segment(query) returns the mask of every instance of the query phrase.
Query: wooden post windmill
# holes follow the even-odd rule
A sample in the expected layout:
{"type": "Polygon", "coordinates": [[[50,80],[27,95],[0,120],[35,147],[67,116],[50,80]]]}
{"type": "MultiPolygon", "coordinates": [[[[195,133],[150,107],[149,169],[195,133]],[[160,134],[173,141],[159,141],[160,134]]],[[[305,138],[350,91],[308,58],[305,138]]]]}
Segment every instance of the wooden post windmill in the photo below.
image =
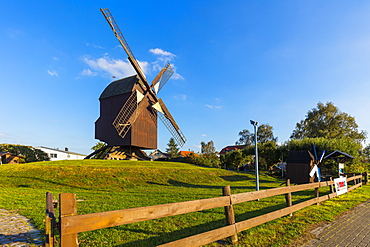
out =
{"type": "MultiPolygon", "coordinates": [[[[130,158],[140,158],[145,159],[146,155],[140,150],[147,149],[157,149],[157,115],[161,119],[180,147],[185,143],[186,139],[174,119],[161,99],[157,97],[158,93],[170,78],[174,72],[169,62],[154,79],[150,86],[138,62],[134,56],[112,15],[108,9],[100,9],[113,31],[116,37],[128,55],[128,59],[138,75],[132,76],[114,81],[107,86],[99,98],[100,102],[100,116],[95,123],[95,138],[107,143],[106,147],[91,154],[86,158],[106,158],[107,153],[115,152],[115,157],[119,159],[130,158]]],[[[115,159],[112,154],[110,158],[115,159]]]]}

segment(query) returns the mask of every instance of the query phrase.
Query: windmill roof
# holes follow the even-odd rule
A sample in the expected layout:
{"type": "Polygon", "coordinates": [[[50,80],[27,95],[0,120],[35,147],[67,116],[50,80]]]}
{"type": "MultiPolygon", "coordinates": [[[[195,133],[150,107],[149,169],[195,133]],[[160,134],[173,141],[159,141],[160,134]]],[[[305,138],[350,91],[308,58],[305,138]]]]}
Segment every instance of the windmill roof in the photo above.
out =
{"type": "Polygon", "coordinates": [[[137,76],[135,75],[128,77],[118,80],[111,82],[104,90],[99,98],[99,100],[115,96],[123,94],[130,92],[132,92],[132,90],[135,84],[138,80],[137,76]]]}

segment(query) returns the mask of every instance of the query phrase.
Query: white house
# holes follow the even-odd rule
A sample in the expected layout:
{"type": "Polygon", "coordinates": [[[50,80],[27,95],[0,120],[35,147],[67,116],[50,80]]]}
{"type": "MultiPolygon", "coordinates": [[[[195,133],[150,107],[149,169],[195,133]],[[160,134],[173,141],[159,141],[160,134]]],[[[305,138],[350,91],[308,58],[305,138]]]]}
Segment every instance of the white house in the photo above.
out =
{"type": "Polygon", "coordinates": [[[39,146],[41,147],[36,147],[36,148],[41,150],[46,153],[47,153],[50,158],[50,161],[63,160],[72,160],[83,159],[88,155],[78,154],[80,153],[70,152],[66,147],[65,150],[63,150],[55,149],[46,147],[39,146]]]}

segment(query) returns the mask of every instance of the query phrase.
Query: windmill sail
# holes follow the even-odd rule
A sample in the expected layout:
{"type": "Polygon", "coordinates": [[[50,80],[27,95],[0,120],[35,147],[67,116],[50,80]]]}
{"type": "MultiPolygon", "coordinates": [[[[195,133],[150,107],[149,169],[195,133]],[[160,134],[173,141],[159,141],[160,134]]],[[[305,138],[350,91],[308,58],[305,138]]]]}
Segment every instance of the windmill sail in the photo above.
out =
{"type": "Polygon", "coordinates": [[[168,110],[164,103],[160,98],[158,101],[161,110],[157,112],[161,113],[159,114],[158,114],[160,119],[172,135],[174,138],[178,146],[182,147],[186,141],[186,139],[177,124],[168,110]]]}
{"type": "Polygon", "coordinates": [[[139,64],[133,54],[130,48],[119,27],[108,8],[104,9],[100,9],[113,31],[116,37],[119,41],[122,47],[123,47],[127,54],[130,62],[139,76],[142,82],[144,82],[145,86],[145,87],[149,88],[149,84],[147,83],[145,75],[139,64]]]}
{"type": "Polygon", "coordinates": [[[145,107],[143,103],[142,105],[142,100],[144,97],[144,95],[140,93],[140,92],[136,90],[130,95],[128,99],[123,106],[117,116],[113,122],[113,125],[116,129],[119,135],[123,138],[124,138],[132,126],[132,125],[145,107]]]}
{"type": "Polygon", "coordinates": [[[158,74],[154,79],[152,82],[151,89],[152,87],[157,95],[158,93],[163,87],[173,74],[174,72],[169,62],[166,65],[158,74]]]}

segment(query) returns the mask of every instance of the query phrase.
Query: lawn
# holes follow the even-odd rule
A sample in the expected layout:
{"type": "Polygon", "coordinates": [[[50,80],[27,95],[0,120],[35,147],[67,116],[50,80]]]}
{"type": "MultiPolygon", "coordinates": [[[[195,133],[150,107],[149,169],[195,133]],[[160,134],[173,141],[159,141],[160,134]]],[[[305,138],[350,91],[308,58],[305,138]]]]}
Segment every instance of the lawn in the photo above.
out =
{"type": "MultiPolygon", "coordinates": [[[[45,198],[45,192],[51,192],[57,198],[58,193],[76,193],[78,201],[78,214],[82,214],[176,202],[222,196],[222,186],[230,185],[232,194],[251,191],[255,189],[254,173],[232,171],[220,169],[201,167],[183,163],[164,162],[87,160],[75,161],[40,162],[17,165],[0,165],[0,187],[2,191],[0,198],[0,208],[11,210],[20,210],[19,213],[32,219],[37,228],[44,229],[45,198]]],[[[224,208],[209,210],[126,225],[82,233],[79,234],[80,246],[153,246],[172,241],[199,233],[225,226],[224,208]]],[[[318,206],[312,206],[295,213],[292,217],[284,217],[240,233],[239,236],[240,242],[234,246],[281,246],[288,245],[303,233],[312,225],[324,221],[331,221],[342,212],[368,199],[370,192],[369,186],[364,186],[350,193],[333,199],[318,206]]],[[[234,206],[237,222],[285,207],[285,196],[276,196],[255,201],[239,204],[234,206]]],[[[260,174],[260,188],[265,189],[283,186],[284,181],[278,178],[260,174]]],[[[308,199],[313,197],[314,191],[310,191],[293,193],[293,203],[308,199]]],[[[214,246],[226,245],[224,241],[209,245],[214,246]]],[[[329,193],[327,189],[320,193],[329,193]]]]}

